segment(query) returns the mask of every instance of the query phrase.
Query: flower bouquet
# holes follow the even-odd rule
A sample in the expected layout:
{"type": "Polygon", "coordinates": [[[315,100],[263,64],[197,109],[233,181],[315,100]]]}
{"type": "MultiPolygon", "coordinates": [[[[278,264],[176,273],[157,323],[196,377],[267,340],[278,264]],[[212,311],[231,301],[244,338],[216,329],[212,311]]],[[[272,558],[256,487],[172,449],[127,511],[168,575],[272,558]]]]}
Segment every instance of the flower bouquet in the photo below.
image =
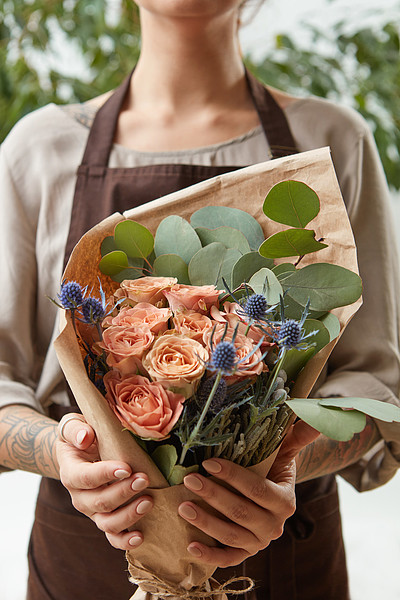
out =
{"type": "Polygon", "coordinates": [[[64,274],[59,300],[65,311],[63,330],[56,342],[57,355],[80,408],[96,432],[101,458],[119,458],[149,475],[155,508],[139,522],[145,542],[127,555],[132,580],[141,586],[134,597],[223,598],[227,589],[212,582],[213,569],[190,557],[185,549],[192,540],[214,542],[178,516],[177,506],[192,495],[181,483],[186,474],[199,470],[203,459],[220,456],[266,475],[282,440],[296,415],[333,439],[347,440],[365,427],[366,414],[385,420],[400,420],[398,408],[362,398],[311,399],[307,397],[340,334],[361,303],[362,284],[358,275],[354,241],[327,148],[257,165],[201,183],[123,214],[113,215],[85,234],[74,250],[64,274]]]}

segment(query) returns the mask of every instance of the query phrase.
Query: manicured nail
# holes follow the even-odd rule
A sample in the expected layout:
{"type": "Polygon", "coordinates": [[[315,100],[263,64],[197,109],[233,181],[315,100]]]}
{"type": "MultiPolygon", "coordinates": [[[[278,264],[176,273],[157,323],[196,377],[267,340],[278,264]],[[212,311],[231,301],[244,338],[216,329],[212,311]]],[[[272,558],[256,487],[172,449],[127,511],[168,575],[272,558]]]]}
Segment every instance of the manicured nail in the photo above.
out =
{"type": "Polygon", "coordinates": [[[197,518],[197,511],[190,505],[184,504],[179,506],[179,514],[183,517],[190,520],[193,520],[197,518]]]}
{"type": "Polygon", "coordinates": [[[129,540],[129,545],[133,547],[135,547],[139,546],[142,542],[143,541],[141,537],[140,536],[135,534],[129,540]]]}
{"type": "Polygon", "coordinates": [[[202,552],[198,547],[194,546],[188,546],[187,549],[190,554],[195,557],[199,558],[201,557],[203,553],[202,552]]]}
{"type": "Polygon", "coordinates": [[[214,474],[220,473],[222,471],[222,467],[220,463],[215,460],[211,459],[207,460],[202,463],[203,466],[209,473],[214,474]]]}
{"type": "Polygon", "coordinates": [[[118,479],[124,479],[130,476],[130,473],[124,469],[116,469],[114,472],[114,476],[118,479]]]}
{"type": "Polygon", "coordinates": [[[83,442],[87,435],[87,431],[86,430],[82,430],[77,433],[76,440],[79,445],[83,442]]]}
{"type": "Polygon", "coordinates": [[[147,486],[148,484],[146,480],[142,478],[139,477],[134,480],[133,481],[131,485],[132,490],[136,491],[140,491],[144,490],[147,486]]]}
{"type": "Polygon", "coordinates": [[[184,478],[184,482],[185,486],[191,490],[196,491],[200,491],[203,487],[203,483],[200,478],[194,475],[189,475],[184,478]]]}
{"type": "Polygon", "coordinates": [[[150,510],[152,506],[152,502],[148,500],[143,500],[137,505],[136,510],[137,514],[142,515],[149,511],[150,510]]]}

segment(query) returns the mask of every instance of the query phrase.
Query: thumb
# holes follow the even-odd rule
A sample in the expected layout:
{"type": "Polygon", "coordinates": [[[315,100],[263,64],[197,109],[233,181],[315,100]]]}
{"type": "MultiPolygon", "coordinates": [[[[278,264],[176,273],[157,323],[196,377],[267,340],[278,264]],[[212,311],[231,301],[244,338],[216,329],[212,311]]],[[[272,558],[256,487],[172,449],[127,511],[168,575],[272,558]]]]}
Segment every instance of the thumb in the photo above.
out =
{"type": "Polygon", "coordinates": [[[95,433],[92,427],[87,423],[82,415],[78,413],[70,413],[63,416],[58,425],[58,434],[62,441],[68,443],[81,450],[84,450],[90,447],[93,443],[95,439],[95,433]]]}
{"type": "Polygon", "coordinates": [[[319,437],[320,433],[302,420],[299,420],[292,426],[283,441],[276,460],[288,463],[299,454],[302,449],[314,441],[319,437]]]}

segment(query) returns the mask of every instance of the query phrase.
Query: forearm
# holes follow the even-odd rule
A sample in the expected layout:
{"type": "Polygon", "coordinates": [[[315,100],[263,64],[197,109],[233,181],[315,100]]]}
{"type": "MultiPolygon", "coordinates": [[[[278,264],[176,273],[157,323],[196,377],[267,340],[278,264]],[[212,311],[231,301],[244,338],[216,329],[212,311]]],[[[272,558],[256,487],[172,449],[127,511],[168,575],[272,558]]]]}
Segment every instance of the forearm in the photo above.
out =
{"type": "Polygon", "coordinates": [[[351,440],[347,442],[339,442],[330,439],[322,435],[300,452],[297,458],[297,476],[296,481],[298,483],[336,472],[358,461],[371,448],[380,440],[380,436],[376,426],[372,419],[367,419],[367,424],[363,431],[359,434],[355,434],[351,440]]]}
{"type": "Polygon", "coordinates": [[[18,469],[57,479],[59,478],[59,471],[55,448],[57,437],[57,423],[51,419],[26,406],[20,405],[10,405],[0,410],[0,464],[11,469],[18,469]]]}

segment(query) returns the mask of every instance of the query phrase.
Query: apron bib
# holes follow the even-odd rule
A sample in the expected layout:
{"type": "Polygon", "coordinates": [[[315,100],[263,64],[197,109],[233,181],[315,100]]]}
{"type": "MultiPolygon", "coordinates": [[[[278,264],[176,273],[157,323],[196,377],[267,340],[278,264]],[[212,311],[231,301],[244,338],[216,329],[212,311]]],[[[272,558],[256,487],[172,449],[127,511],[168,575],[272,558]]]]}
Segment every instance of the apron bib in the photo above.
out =
{"type": "MultiPolygon", "coordinates": [[[[217,570],[215,576],[221,582],[235,574],[251,576],[257,582],[256,590],[238,598],[248,600],[347,600],[348,596],[346,568],[335,478],[327,476],[297,486],[297,512],[286,522],[284,534],[266,549],[237,567],[217,570]]],[[[94,523],[73,508],[69,494],[59,481],[45,478],[41,482],[28,554],[30,570],[27,600],[128,600],[136,588],[129,582],[124,552],[114,549],[94,523]]],[[[65,256],[65,265],[73,248],[83,234],[100,221],[115,212],[121,212],[215,176],[241,168],[235,165],[222,167],[178,164],[165,164],[126,168],[109,168],[108,164],[120,111],[129,91],[130,75],[97,112],[91,128],[83,158],[78,173],[65,256]]],[[[266,88],[250,74],[246,72],[247,84],[274,159],[298,152],[284,113],[266,88]]],[[[72,398],[71,408],[52,405],[49,415],[58,420],[67,412],[78,411],[72,398]]]]}

